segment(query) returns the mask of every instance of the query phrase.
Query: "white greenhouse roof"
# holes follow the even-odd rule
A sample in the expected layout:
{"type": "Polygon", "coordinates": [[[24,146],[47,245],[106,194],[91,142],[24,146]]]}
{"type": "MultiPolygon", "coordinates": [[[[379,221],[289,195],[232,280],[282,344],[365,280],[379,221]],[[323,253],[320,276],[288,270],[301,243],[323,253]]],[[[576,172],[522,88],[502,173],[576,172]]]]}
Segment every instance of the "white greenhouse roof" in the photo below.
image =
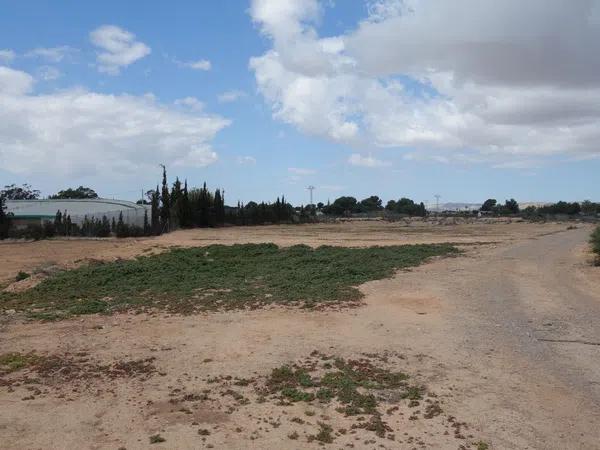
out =
{"type": "Polygon", "coordinates": [[[146,206],[137,204],[133,202],[120,200],[102,199],[65,199],[55,200],[51,199],[45,200],[6,200],[7,212],[13,214],[16,218],[37,217],[54,217],[59,209],[62,213],[66,210],[69,215],[74,216],[95,215],[110,212],[132,210],[144,210],[146,206]]]}

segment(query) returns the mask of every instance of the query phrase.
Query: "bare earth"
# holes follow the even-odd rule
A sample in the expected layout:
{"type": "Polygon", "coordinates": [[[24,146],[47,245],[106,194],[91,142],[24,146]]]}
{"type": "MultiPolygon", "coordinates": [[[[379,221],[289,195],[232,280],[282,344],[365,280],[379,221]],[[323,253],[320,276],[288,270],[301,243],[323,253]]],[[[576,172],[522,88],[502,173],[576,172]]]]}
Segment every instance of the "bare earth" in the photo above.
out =
{"type": "Polygon", "coordinates": [[[61,241],[0,244],[0,279],[12,278],[16,272],[51,265],[71,265],[82,259],[129,257],[178,245],[203,245],[211,243],[262,242],[363,246],[423,242],[458,242],[465,251],[461,257],[437,260],[389,279],[367,283],[361,287],[366,295],[364,307],[339,311],[304,311],[280,308],[189,316],[141,315],[92,316],[55,323],[22,323],[9,316],[0,319],[0,353],[35,351],[43,355],[61,354],[104,364],[150,358],[157,371],[134,376],[75,379],[67,383],[0,385],[0,448],[15,449],[223,448],[244,449],[319,448],[319,442],[309,442],[309,436],[318,433],[318,421],[333,426],[335,440],[330,448],[477,448],[472,444],[481,440],[495,449],[600,449],[600,276],[600,271],[588,264],[587,241],[591,228],[581,225],[569,231],[565,224],[490,223],[452,224],[355,222],[314,226],[242,228],[185,231],[149,240],[61,241]],[[227,376],[259,380],[277,366],[307,358],[313,351],[348,358],[388,353],[390,367],[406,372],[435,395],[443,413],[430,419],[423,417],[424,402],[416,408],[402,407],[384,416],[393,431],[382,438],[362,429],[351,429],[351,423],[327,405],[297,403],[283,408],[271,402],[257,403],[253,388],[228,381],[211,382],[210,377],[227,376]],[[160,434],[166,442],[149,445],[150,435],[160,434]],[[251,401],[247,404],[227,393],[231,389],[251,401]],[[287,437],[295,430],[297,439],[287,437]]]}

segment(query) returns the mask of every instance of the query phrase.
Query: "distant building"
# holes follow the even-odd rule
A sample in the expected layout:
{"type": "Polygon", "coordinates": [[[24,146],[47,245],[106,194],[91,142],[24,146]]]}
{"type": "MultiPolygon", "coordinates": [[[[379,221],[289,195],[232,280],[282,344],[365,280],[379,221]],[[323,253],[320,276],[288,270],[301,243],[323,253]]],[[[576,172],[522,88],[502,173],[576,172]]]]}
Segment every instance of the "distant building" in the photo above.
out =
{"type": "Polygon", "coordinates": [[[124,222],[133,225],[143,226],[145,211],[150,215],[149,206],[137,204],[129,201],[105,199],[92,199],[26,200],[6,200],[7,212],[13,215],[13,224],[17,227],[24,227],[30,224],[41,224],[45,221],[54,221],[57,211],[70,215],[72,223],[81,225],[85,217],[100,219],[105,216],[110,220],[117,219],[122,212],[124,222]]]}

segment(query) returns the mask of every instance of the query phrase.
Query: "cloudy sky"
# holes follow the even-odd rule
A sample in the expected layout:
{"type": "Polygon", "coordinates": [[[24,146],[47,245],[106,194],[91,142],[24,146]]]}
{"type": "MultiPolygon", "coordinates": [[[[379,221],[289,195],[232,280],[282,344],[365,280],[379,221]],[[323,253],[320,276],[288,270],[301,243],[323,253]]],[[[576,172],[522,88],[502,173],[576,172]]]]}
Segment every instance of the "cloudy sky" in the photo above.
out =
{"type": "Polygon", "coordinates": [[[600,199],[600,0],[355,0],[233,0],[225,2],[68,1],[0,1],[0,184],[29,182],[47,194],[69,186],[89,185],[103,196],[136,199],[160,179],[160,163],[191,183],[225,188],[227,201],[269,200],[282,193],[296,203],[308,201],[307,185],[316,185],[315,198],[322,201],[342,195],[367,196],[375,193],[386,199],[406,196],[429,203],[438,192],[445,201],[478,201],[490,197],[536,201],[600,199]]]}

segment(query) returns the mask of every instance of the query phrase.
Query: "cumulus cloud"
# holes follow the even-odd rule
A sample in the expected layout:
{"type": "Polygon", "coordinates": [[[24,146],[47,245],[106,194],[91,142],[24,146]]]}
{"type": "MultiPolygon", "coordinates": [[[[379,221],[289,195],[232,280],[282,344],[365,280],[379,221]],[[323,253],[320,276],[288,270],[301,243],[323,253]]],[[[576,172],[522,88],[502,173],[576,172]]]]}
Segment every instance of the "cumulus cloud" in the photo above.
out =
{"type": "Polygon", "coordinates": [[[365,156],[358,154],[353,154],[348,158],[348,163],[351,165],[360,167],[373,168],[385,167],[391,165],[387,162],[375,158],[371,155],[365,156]]]}
{"type": "Polygon", "coordinates": [[[91,42],[100,50],[97,56],[98,71],[114,75],[119,74],[121,69],[150,54],[151,50],[148,46],[143,43],[136,40],[136,36],[130,32],[113,25],[105,25],[96,29],[90,33],[91,42]]]}
{"type": "Polygon", "coordinates": [[[9,49],[0,49],[0,63],[10,64],[8,63],[10,63],[15,59],[16,55],[14,51],[9,49]]]}
{"type": "Polygon", "coordinates": [[[45,48],[41,47],[28,51],[25,55],[26,57],[39,58],[47,61],[53,63],[58,63],[62,61],[67,56],[73,53],[77,50],[68,46],[59,46],[57,47],[45,48]]]}
{"type": "Polygon", "coordinates": [[[315,0],[254,0],[250,10],[253,20],[273,44],[267,52],[250,60],[259,91],[272,108],[274,118],[294,126],[304,132],[351,145],[369,145],[406,149],[445,161],[466,160],[495,163],[509,159],[514,167],[553,155],[580,157],[600,156],[600,29],[600,0],[571,1],[465,0],[369,0],[367,16],[345,35],[320,37],[316,25],[323,12],[315,0]]]}
{"type": "Polygon", "coordinates": [[[167,55],[169,54],[164,54],[165,58],[169,59],[178,66],[182,68],[187,68],[195,70],[204,71],[209,71],[212,69],[212,65],[211,61],[206,59],[202,59],[190,61],[183,61],[175,57],[167,55]]]}
{"type": "Polygon", "coordinates": [[[234,102],[238,100],[247,96],[247,95],[244,91],[238,90],[232,90],[223,93],[218,96],[218,101],[221,103],[229,103],[234,102]]]}
{"type": "Polygon", "coordinates": [[[189,96],[181,99],[177,99],[175,102],[176,105],[186,107],[194,111],[200,111],[204,109],[204,103],[202,102],[198,99],[195,97],[189,96]]]}
{"type": "Polygon", "coordinates": [[[292,168],[288,168],[288,173],[289,172],[295,175],[301,176],[305,176],[312,175],[316,174],[316,170],[303,168],[299,168],[291,167],[292,168]]]}
{"type": "Polygon", "coordinates": [[[250,156],[238,156],[236,159],[237,163],[240,165],[255,165],[257,161],[254,157],[250,156]]]}
{"type": "Polygon", "coordinates": [[[217,116],[181,111],[157,102],[153,96],[109,95],[78,89],[72,89],[49,94],[33,94],[34,81],[30,74],[0,66],[0,167],[10,172],[24,174],[42,171],[57,177],[100,174],[107,178],[124,174],[131,176],[161,164],[201,167],[214,163],[218,157],[210,144],[218,132],[229,125],[229,120],[217,116]]]}
{"type": "Polygon", "coordinates": [[[44,81],[52,81],[57,79],[61,77],[62,75],[61,71],[55,67],[51,66],[42,66],[37,69],[37,78],[44,81]]]}

